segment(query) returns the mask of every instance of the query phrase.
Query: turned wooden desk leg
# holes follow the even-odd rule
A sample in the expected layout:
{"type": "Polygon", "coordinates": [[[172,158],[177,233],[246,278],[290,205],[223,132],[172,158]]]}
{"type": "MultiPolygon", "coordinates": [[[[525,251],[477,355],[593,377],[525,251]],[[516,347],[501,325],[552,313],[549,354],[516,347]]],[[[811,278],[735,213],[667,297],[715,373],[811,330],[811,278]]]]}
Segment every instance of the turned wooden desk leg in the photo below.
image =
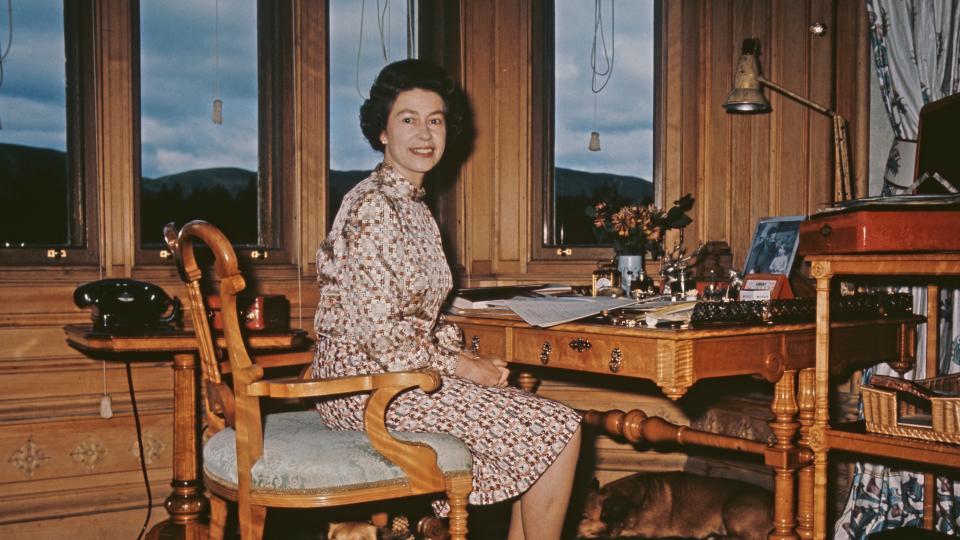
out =
{"type": "MultiPolygon", "coordinates": [[[[797,536],[802,539],[810,539],[813,535],[813,482],[814,470],[812,465],[801,466],[798,473],[797,536]]],[[[799,447],[809,447],[809,432],[814,420],[815,408],[815,372],[813,368],[800,370],[798,396],[800,431],[798,443],[799,447]]]]}
{"type": "MultiPolygon", "coordinates": [[[[774,397],[771,408],[775,418],[770,425],[775,438],[774,447],[786,451],[794,449],[794,439],[800,424],[796,420],[798,409],[795,393],[796,370],[785,371],[775,386],[774,397]]],[[[795,488],[794,479],[794,470],[788,463],[775,467],[775,489],[774,528],[767,537],[771,540],[779,540],[796,539],[794,515],[795,488]]]]}
{"type": "Polygon", "coordinates": [[[190,540],[207,539],[206,527],[200,520],[206,512],[208,505],[198,474],[197,435],[196,358],[194,353],[175,354],[173,363],[174,377],[174,453],[173,457],[172,492],[165,500],[164,505],[170,515],[169,520],[154,527],[147,536],[148,539],[163,539],[172,538],[190,540]]]}
{"type": "Polygon", "coordinates": [[[517,382],[520,388],[525,391],[530,393],[534,392],[539,381],[536,377],[529,372],[525,371],[522,371],[518,373],[517,382]]]}
{"type": "Polygon", "coordinates": [[[829,372],[830,350],[830,285],[832,274],[828,264],[816,263],[810,273],[817,278],[816,323],[816,339],[815,412],[814,424],[810,430],[809,445],[814,453],[814,525],[813,538],[817,540],[827,539],[827,471],[828,449],[826,438],[826,432],[829,421],[829,372]]]}

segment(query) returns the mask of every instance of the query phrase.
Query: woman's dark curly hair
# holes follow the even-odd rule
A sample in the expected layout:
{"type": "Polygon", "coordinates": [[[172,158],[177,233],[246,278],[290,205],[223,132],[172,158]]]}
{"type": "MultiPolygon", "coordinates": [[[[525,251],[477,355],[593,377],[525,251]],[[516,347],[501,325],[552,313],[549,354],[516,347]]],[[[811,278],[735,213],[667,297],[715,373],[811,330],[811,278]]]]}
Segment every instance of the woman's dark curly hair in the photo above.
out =
{"type": "Polygon", "coordinates": [[[365,100],[360,109],[360,124],[362,132],[374,150],[383,152],[385,148],[379,137],[386,128],[390,111],[398,95],[402,92],[413,89],[423,89],[437,94],[444,100],[448,142],[454,139],[460,134],[463,118],[463,107],[461,95],[453,78],[441,67],[431,62],[418,59],[408,59],[389,64],[381,70],[370,90],[369,98],[365,100]]]}

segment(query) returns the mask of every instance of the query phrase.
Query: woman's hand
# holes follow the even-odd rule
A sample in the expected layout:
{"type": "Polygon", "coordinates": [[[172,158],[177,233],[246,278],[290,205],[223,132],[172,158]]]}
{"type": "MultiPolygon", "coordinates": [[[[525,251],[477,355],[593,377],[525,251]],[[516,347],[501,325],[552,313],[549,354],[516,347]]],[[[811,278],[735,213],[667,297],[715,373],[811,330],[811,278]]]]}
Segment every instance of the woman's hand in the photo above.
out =
{"type": "Polygon", "coordinates": [[[459,376],[481,385],[487,386],[506,387],[509,374],[505,361],[495,357],[482,357],[469,351],[460,351],[455,375],[459,376]]]}

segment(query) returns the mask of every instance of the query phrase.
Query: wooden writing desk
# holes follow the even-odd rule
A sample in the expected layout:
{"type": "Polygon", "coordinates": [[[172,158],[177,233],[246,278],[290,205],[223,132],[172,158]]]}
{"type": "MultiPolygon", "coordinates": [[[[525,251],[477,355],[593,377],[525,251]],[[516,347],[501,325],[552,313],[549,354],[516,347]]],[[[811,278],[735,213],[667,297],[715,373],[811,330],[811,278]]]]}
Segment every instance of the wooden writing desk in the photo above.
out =
{"type": "MultiPolygon", "coordinates": [[[[806,443],[814,417],[814,373],[816,346],[816,327],[815,323],[760,326],[734,326],[706,329],[629,328],[597,323],[571,323],[548,328],[533,327],[516,318],[447,315],[448,319],[462,326],[468,346],[479,353],[500,356],[516,366],[537,366],[652,380],[670,399],[678,399],[698,380],[735,375],[760,375],[775,385],[771,408],[775,419],[770,424],[776,440],[771,445],[734,437],[712,434],[673,425],[659,418],[648,418],[640,411],[602,415],[591,410],[584,418],[634,442],[644,439],[653,442],[667,441],[724,448],[760,454],[775,471],[775,516],[770,539],[809,537],[813,527],[812,477],[804,477],[796,499],[795,472],[813,459],[806,443]],[[795,500],[800,510],[794,513],[795,500]]],[[[866,361],[901,364],[912,361],[905,345],[914,342],[916,317],[863,322],[833,324],[829,351],[838,371],[848,364],[866,361]]],[[[521,373],[520,385],[530,391],[537,381],[528,373],[521,373]]]]}
{"type": "MultiPolygon", "coordinates": [[[[201,519],[206,514],[207,504],[199,476],[196,368],[197,341],[191,329],[164,329],[135,333],[112,333],[93,330],[92,325],[69,325],[64,327],[68,343],[91,357],[126,362],[172,357],[174,373],[174,453],[173,457],[172,492],[165,500],[165,507],[170,515],[170,519],[156,526],[148,534],[146,538],[207,539],[207,530],[201,519]]],[[[249,346],[256,351],[275,351],[306,350],[311,342],[303,330],[249,333],[247,337],[249,346]]],[[[293,365],[303,361],[303,355],[278,355],[270,359],[269,366],[293,365]]],[[[217,345],[225,346],[221,336],[217,345]]]]}

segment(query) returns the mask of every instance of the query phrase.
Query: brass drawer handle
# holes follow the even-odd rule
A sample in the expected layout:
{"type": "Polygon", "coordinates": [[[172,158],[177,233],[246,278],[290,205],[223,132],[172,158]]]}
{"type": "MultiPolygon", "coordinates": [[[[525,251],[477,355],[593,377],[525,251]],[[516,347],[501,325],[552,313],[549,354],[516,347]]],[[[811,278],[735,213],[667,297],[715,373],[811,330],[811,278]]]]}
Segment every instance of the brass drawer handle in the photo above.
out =
{"type": "Polygon", "coordinates": [[[478,354],[480,346],[480,336],[474,335],[471,339],[469,351],[475,354],[478,354]]]}
{"type": "Polygon", "coordinates": [[[611,372],[616,373],[618,372],[621,366],[622,360],[622,353],[619,348],[615,347],[612,351],[609,363],[609,368],[611,372]]]}
{"type": "Polygon", "coordinates": [[[577,338],[570,341],[569,344],[570,348],[575,350],[578,352],[582,352],[591,348],[592,346],[589,340],[581,338],[577,338]]]}
{"type": "Polygon", "coordinates": [[[552,347],[549,341],[545,341],[541,348],[540,359],[541,363],[545,365],[548,364],[550,355],[552,351],[552,347]]]}

